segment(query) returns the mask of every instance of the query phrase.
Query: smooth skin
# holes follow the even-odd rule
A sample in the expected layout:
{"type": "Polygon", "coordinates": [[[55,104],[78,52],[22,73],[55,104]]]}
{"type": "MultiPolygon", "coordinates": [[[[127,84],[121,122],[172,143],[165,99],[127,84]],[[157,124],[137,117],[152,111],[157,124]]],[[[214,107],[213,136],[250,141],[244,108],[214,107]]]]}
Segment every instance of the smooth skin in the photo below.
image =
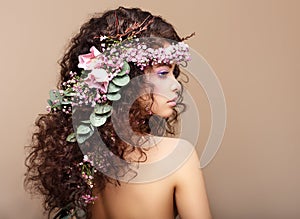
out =
{"type": "MultiPolygon", "coordinates": [[[[108,183],[104,191],[100,194],[92,207],[92,219],[174,219],[176,215],[173,210],[177,209],[181,219],[212,219],[211,215],[202,171],[200,167],[199,159],[193,146],[188,141],[174,138],[162,137],[155,147],[151,147],[147,152],[147,160],[144,164],[149,164],[166,158],[170,156],[180,157],[182,154],[179,149],[187,150],[191,148],[189,155],[174,171],[163,178],[146,183],[135,183],[121,182],[121,186],[115,186],[112,184],[108,183]]],[[[163,117],[167,117],[171,115],[173,105],[168,102],[175,97],[180,88],[180,85],[174,76],[173,72],[175,65],[159,65],[152,68],[149,75],[152,83],[155,84],[154,95],[154,103],[152,107],[152,112],[163,117]]],[[[150,170],[155,172],[161,171],[162,165],[150,170]]],[[[132,153],[128,159],[138,157],[138,154],[132,153]]]]}
{"type": "MultiPolygon", "coordinates": [[[[181,219],[211,219],[209,204],[205,188],[204,178],[200,166],[197,154],[194,149],[191,154],[181,167],[176,170],[171,174],[162,179],[148,183],[126,183],[122,182],[120,187],[108,184],[103,193],[98,198],[93,206],[93,219],[174,219],[174,202],[175,202],[181,219]]],[[[174,151],[176,147],[192,147],[189,142],[178,139],[164,137],[163,139],[156,147],[152,147],[147,153],[148,159],[146,163],[155,162],[166,157],[174,151]]],[[[160,169],[155,170],[160,172],[160,169]]]]}

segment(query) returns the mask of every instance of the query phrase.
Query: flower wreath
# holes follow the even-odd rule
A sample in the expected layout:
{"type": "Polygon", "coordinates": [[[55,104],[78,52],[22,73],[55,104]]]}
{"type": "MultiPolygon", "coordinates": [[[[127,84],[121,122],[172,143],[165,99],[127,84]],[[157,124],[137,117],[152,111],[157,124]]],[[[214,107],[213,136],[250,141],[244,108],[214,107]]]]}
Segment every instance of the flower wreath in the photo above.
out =
{"type": "MultiPolygon", "coordinates": [[[[142,70],[147,66],[162,63],[177,63],[191,61],[188,45],[183,42],[172,43],[166,47],[151,48],[147,44],[147,38],[143,39],[142,38],[130,37],[123,41],[122,38],[118,40],[105,36],[100,36],[101,50],[97,50],[94,46],[90,48],[90,53],[79,55],[79,62],[78,67],[83,69],[80,76],[75,72],[69,72],[70,79],[62,84],[65,89],[57,90],[51,90],[47,108],[48,112],[53,112],[61,111],[67,114],[72,114],[76,110],[76,106],[91,106],[93,109],[88,120],[80,121],[74,132],[69,134],[66,141],[71,142],[83,143],[92,136],[96,128],[105,124],[106,120],[112,115],[112,107],[111,102],[119,100],[121,97],[120,91],[122,87],[127,85],[130,80],[129,74],[130,70],[129,62],[133,63],[142,70]]],[[[98,171],[95,165],[88,155],[84,155],[83,160],[77,165],[81,173],[82,177],[89,187],[89,191],[81,196],[83,204],[93,203],[97,197],[92,195],[94,173],[98,171]]],[[[78,213],[78,209],[73,206],[67,206],[64,210],[68,212],[66,218],[70,218],[78,213]]],[[[61,215],[62,210],[57,216],[61,215]]]]}
{"type": "MultiPolygon", "coordinates": [[[[94,47],[90,47],[90,53],[79,56],[79,62],[78,67],[83,69],[80,78],[76,72],[70,72],[70,79],[62,84],[67,88],[64,90],[50,90],[49,106],[47,108],[49,112],[55,112],[60,110],[68,114],[72,114],[72,107],[85,105],[95,108],[90,115],[89,120],[81,121],[75,132],[70,134],[66,140],[70,142],[77,142],[81,144],[93,135],[95,128],[103,125],[112,113],[112,107],[108,101],[116,101],[121,98],[120,89],[129,83],[130,79],[129,75],[130,69],[128,62],[132,62],[142,70],[147,66],[162,63],[177,63],[191,61],[188,45],[182,42],[174,43],[165,48],[159,48],[155,49],[148,47],[145,42],[140,42],[140,38],[135,38],[125,43],[121,42],[101,52],[94,47]]],[[[107,36],[101,39],[107,39],[107,36]]]]}

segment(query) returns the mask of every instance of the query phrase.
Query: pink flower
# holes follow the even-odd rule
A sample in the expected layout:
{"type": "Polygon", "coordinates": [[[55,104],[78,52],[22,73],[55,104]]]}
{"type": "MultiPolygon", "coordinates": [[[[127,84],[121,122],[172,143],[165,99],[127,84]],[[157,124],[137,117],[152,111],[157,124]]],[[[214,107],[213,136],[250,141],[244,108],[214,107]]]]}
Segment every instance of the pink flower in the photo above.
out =
{"type": "MultiPolygon", "coordinates": [[[[86,70],[91,70],[93,67],[92,63],[93,59],[99,55],[100,55],[100,53],[94,46],[90,48],[90,51],[91,53],[80,55],[79,54],[79,58],[78,56],[79,62],[78,67],[81,68],[85,69],[86,70]]],[[[96,64],[95,62],[94,64],[96,64]]]]}
{"type": "Polygon", "coordinates": [[[89,157],[86,155],[84,155],[83,161],[88,162],[89,161],[89,157]]]}
{"type": "Polygon", "coordinates": [[[87,78],[84,79],[84,82],[91,88],[95,88],[99,89],[102,93],[106,93],[109,81],[108,73],[103,69],[93,69],[92,72],[89,73],[87,78]]]}
{"type": "Polygon", "coordinates": [[[82,194],[82,199],[84,199],[85,203],[90,203],[95,201],[98,197],[96,196],[92,196],[88,194],[84,194],[83,196],[82,194]]]}

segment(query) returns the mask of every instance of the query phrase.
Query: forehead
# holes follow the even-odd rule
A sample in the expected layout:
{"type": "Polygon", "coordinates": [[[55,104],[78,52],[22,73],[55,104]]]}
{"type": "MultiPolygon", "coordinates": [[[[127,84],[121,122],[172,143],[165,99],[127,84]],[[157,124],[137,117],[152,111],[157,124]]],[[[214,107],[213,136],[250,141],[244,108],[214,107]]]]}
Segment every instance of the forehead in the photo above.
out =
{"type": "Polygon", "coordinates": [[[156,71],[163,70],[174,71],[176,65],[174,64],[162,63],[158,63],[160,64],[155,64],[147,66],[145,69],[145,73],[155,73],[156,71]]]}
{"type": "Polygon", "coordinates": [[[163,63],[158,63],[160,64],[156,64],[152,65],[152,68],[167,67],[173,69],[175,66],[175,64],[163,63]]]}

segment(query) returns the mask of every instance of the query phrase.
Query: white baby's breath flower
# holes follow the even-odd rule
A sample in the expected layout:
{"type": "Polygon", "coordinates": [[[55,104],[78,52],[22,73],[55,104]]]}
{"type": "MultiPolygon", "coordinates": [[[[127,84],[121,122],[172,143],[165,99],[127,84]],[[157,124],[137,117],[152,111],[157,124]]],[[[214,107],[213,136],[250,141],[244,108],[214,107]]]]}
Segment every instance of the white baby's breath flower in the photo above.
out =
{"type": "Polygon", "coordinates": [[[100,36],[100,41],[102,41],[108,38],[106,37],[108,36],[100,36]]]}

